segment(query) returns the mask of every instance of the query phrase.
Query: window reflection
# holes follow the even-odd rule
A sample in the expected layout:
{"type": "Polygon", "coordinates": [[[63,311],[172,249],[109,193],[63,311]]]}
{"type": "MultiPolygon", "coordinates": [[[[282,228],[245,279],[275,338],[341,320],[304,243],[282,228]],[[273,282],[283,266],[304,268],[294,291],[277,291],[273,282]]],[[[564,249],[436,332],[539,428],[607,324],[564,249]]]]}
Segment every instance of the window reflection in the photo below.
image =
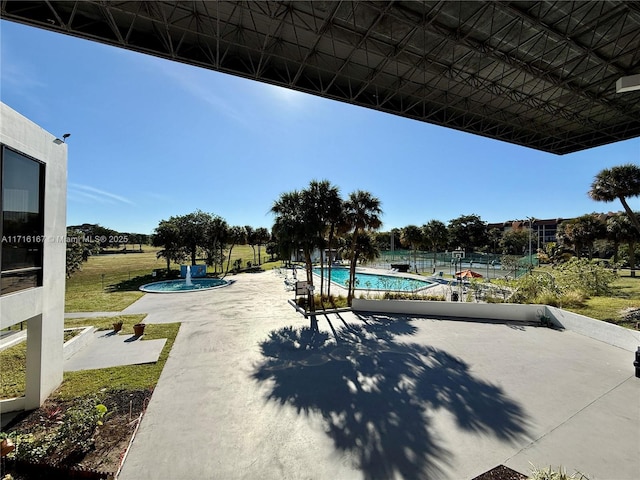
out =
{"type": "Polygon", "coordinates": [[[2,150],[1,181],[2,192],[1,225],[2,230],[1,269],[1,294],[42,285],[42,270],[44,222],[44,165],[4,146],[2,150]]]}

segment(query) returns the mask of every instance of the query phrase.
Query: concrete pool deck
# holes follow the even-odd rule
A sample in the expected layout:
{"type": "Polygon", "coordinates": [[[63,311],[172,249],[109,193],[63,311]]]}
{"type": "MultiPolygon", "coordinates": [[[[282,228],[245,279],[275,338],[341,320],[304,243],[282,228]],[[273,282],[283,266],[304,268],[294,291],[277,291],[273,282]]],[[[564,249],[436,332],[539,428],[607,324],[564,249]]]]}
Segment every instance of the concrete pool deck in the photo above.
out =
{"type": "Polygon", "coordinates": [[[309,320],[296,313],[286,301],[293,295],[285,290],[280,277],[269,272],[234,276],[235,285],[219,290],[168,295],[147,294],[122,313],[148,313],[145,323],[183,322],[119,479],[123,480],[168,478],[179,479],[366,479],[415,478],[470,479],[502,463],[527,475],[531,464],[541,467],[562,465],[570,473],[577,469],[593,479],[635,479],[640,468],[640,380],[634,377],[632,353],[571,332],[509,323],[457,321],[351,312],[318,316],[319,332],[309,331],[309,320]]]}

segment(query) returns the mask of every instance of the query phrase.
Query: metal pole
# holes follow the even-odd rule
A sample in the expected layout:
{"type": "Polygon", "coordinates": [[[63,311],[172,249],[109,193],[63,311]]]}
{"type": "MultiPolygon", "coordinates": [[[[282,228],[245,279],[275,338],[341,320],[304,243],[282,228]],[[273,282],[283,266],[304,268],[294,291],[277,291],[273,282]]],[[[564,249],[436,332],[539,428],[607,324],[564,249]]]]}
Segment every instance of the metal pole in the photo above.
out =
{"type": "MultiPolygon", "coordinates": [[[[460,275],[458,284],[459,290],[459,301],[463,302],[462,297],[463,293],[462,284],[462,278],[460,275]]],[[[458,271],[461,272],[462,270],[462,257],[460,257],[459,262],[459,267],[458,271]]]]}
{"type": "Polygon", "coordinates": [[[531,271],[533,267],[532,262],[532,239],[531,235],[532,231],[532,222],[533,218],[532,217],[528,217],[529,223],[529,259],[530,267],[529,271],[531,271]]]}

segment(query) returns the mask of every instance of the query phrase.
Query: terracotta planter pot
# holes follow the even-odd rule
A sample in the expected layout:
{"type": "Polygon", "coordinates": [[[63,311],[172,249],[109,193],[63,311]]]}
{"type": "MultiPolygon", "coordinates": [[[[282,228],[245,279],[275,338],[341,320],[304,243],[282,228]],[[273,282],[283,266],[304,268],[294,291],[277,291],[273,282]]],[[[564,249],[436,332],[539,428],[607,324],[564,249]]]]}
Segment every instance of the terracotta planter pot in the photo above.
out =
{"type": "Polygon", "coordinates": [[[1,445],[1,449],[0,456],[3,458],[7,455],[15,450],[15,446],[11,439],[6,439],[2,440],[1,445]]]}
{"type": "Polygon", "coordinates": [[[136,324],[133,326],[134,330],[134,335],[138,337],[143,335],[144,331],[146,325],[143,323],[139,323],[141,324],[136,324]]]}

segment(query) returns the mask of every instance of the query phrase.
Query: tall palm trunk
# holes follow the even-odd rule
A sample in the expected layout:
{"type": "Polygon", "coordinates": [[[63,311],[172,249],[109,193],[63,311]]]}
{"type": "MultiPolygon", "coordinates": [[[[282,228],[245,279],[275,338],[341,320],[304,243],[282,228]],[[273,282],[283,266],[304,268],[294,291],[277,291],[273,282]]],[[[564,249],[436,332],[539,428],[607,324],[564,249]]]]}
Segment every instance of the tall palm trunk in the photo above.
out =
{"type": "Polygon", "coordinates": [[[620,196],[618,197],[622,204],[629,218],[636,228],[638,232],[639,234],[640,232],[640,222],[637,217],[631,209],[626,201],[625,197],[624,196],[620,196]]]}
{"type": "Polygon", "coordinates": [[[635,277],[635,249],[636,241],[632,240],[630,241],[629,242],[629,264],[631,272],[631,277],[635,277]]]}
{"type": "Polygon", "coordinates": [[[322,299],[324,292],[324,254],[322,246],[320,249],[320,298],[322,299]]]}
{"type": "Polygon", "coordinates": [[[233,248],[235,245],[236,244],[231,244],[228,255],[226,270],[223,275],[222,278],[224,279],[227,275],[229,271],[229,268],[231,260],[231,255],[233,248]]]}
{"type": "Polygon", "coordinates": [[[327,297],[330,297],[331,278],[332,262],[333,264],[332,253],[332,248],[334,233],[335,226],[332,224],[330,228],[328,240],[329,258],[328,266],[327,289],[327,297]]]}
{"type": "Polygon", "coordinates": [[[354,296],[355,282],[355,272],[357,260],[356,251],[357,242],[359,234],[358,228],[356,228],[353,233],[351,253],[349,278],[348,291],[347,302],[350,307],[352,304],[352,300],[354,296]]]}
{"type": "MultiPolygon", "coordinates": [[[[307,282],[309,287],[313,286],[313,278],[312,265],[311,252],[307,247],[304,250],[306,269],[307,282]]],[[[307,295],[309,309],[311,312],[315,312],[315,303],[314,294],[311,288],[309,288],[307,295]]],[[[312,319],[311,323],[310,328],[314,329],[314,323],[312,319]]]]}

